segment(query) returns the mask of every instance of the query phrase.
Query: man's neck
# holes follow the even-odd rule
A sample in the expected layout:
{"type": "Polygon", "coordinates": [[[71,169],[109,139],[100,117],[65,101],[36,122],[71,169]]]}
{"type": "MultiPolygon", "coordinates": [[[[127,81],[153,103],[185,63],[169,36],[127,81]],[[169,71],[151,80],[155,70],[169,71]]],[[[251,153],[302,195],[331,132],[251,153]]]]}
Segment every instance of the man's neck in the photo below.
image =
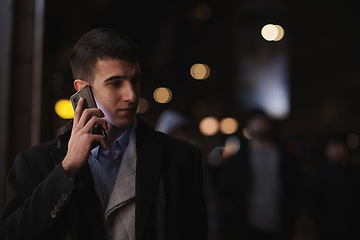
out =
{"type": "Polygon", "coordinates": [[[110,147],[112,147],[115,140],[119,138],[126,130],[128,128],[119,128],[113,125],[108,123],[108,130],[106,131],[107,137],[106,142],[107,140],[107,145],[110,147]]]}
{"type": "Polygon", "coordinates": [[[107,145],[109,149],[109,155],[113,160],[116,155],[116,153],[114,147],[114,142],[125,132],[127,128],[119,128],[113,125],[108,123],[108,130],[106,131],[107,137],[106,142],[107,140],[107,145]]]}

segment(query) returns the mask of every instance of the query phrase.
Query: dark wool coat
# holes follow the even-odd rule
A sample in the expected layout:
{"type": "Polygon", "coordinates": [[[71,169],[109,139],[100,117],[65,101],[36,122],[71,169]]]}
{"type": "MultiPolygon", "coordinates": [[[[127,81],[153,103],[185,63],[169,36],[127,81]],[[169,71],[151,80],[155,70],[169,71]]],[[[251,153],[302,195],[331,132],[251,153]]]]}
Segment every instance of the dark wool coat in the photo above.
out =
{"type": "MultiPolygon", "coordinates": [[[[7,195],[5,208],[1,216],[0,229],[0,239],[94,239],[98,240],[106,238],[101,210],[101,204],[96,194],[90,168],[88,163],[79,171],[74,182],[70,181],[61,164],[67,152],[67,147],[71,132],[71,123],[59,137],[59,139],[36,146],[18,154],[7,179],[7,195]]],[[[186,142],[155,131],[139,116],[136,132],[137,164],[136,168],[135,229],[136,239],[182,239],[207,239],[207,220],[205,203],[202,186],[202,172],[201,153],[199,149],[186,142]]]]}

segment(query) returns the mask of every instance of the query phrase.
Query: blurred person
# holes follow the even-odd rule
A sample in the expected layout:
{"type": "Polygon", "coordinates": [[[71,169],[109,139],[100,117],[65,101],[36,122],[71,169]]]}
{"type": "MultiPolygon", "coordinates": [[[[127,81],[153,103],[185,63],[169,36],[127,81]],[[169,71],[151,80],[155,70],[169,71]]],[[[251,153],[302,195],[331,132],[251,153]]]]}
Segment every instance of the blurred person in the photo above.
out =
{"type": "Polygon", "coordinates": [[[165,109],[160,115],[155,125],[155,130],[157,131],[162,132],[171,136],[177,138],[187,141],[189,140],[189,122],[188,118],[179,112],[171,109],[165,109]]]}
{"type": "Polygon", "coordinates": [[[250,140],[243,139],[241,142],[241,148],[235,155],[226,160],[222,167],[219,183],[219,195],[221,231],[225,239],[236,239],[249,240],[290,239],[293,233],[295,223],[298,217],[301,206],[301,201],[303,189],[302,176],[300,168],[298,167],[296,159],[285,150],[275,139],[272,134],[273,128],[273,124],[263,111],[257,110],[251,113],[246,122],[246,127],[250,136],[250,140]]]}
{"type": "Polygon", "coordinates": [[[35,146],[18,154],[7,178],[7,191],[6,204],[0,219],[0,239],[7,239],[147,239],[207,239],[207,219],[202,184],[201,152],[198,148],[186,142],[153,130],[142,118],[136,115],[140,92],[140,81],[141,73],[138,62],[140,53],[135,43],[127,36],[117,30],[100,28],[92,30],[81,37],[74,49],[70,61],[74,79],[74,85],[77,91],[87,85],[91,86],[98,108],[84,109],[84,99],[79,100],[73,119],[58,138],[52,141],[35,146]],[[107,138],[101,135],[91,134],[91,130],[95,123],[102,125],[106,132],[107,138]],[[101,143],[92,149],[94,142],[101,143]]]}
{"type": "Polygon", "coordinates": [[[350,153],[346,141],[346,136],[341,134],[333,134],[326,145],[324,150],[326,158],[326,162],[315,172],[310,183],[310,188],[307,201],[307,210],[315,223],[317,231],[317,239],[322,240],[343,239],[341,240],[354,239],[360,239],[360,184],[360,173],[358,168],[352,166],[350,153]]]}

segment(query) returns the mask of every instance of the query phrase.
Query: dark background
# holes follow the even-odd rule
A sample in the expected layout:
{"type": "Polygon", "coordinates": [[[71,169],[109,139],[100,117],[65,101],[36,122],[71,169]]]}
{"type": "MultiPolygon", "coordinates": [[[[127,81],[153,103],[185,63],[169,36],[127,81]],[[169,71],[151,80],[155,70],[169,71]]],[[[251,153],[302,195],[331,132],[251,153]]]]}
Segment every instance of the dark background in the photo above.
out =
{"type": "MultiPolygon", "coordinates": [[[[150,110],[142,115],[151,125],[155,125],[157,118],[164,109],[174,109],[188,116],[191,122],[192,142],[203,150],[204,160],[211,149],[223,145],[226,136],[220,133],[208,138],[200,134],[198,127],[200,120],[207,116],[214,116],[218,118],[233,117],[239,121],[240,129],[234,134],[240,136],[244,124],[245,110],[236,102],[239,64],[236,58],[249,46],[254,48],[258,46],[283,49],[289,57],[290,87],[290,113],[288,117],[277,121],[276,132],[285,145],[292,142],[292,153],[298,158],[306,175],[324,161],[324,145],[327,135],[333,132],[360,134],[359,122],[360,118],[360,77],[359,66],[360,62],[359,31],[360,18],[356,1],[314,0],[295,1],[275,0],[205,1],[183,1],[175,2],[95,0],[65,0],[61,1],[46,1],[44,15],[43,62],[42,76],[40,142],[52,140],[68,121],[59,118],[54,111],[54,105],[59,99],[68,98],[75,92],[69,62],[71,52],[78,39],[86,32],[93,28],[108,27],[119,29],[131,37],[139,46],[142,53],[140,64],[143,75],[141,86],[141,96],[150,101],[150,110]],[[285,29],[285,38],[278,42],[267,42],[260,36],[260,29],[268,23],[279,24],[285,29]],[[191,66],[196,63],[205,63],[211,68],[210,77],[203,81],[196,81],[189,74],[191,66]],[[168,87],[173,92],[173,100],[167,104],[159,104],[154,101],[152,95],[155,89],[162,86],[168,87]],[[196,18],[195,11],[200,4],[206,4],[211,10],[210,18],[203,20],[196,18]],[[207,107],[202,114],[195,114],[192,107],[194,102],[200,100],[204,101],[207,107]]],[[[14,80],[20,70],[14,66],[20,62],[31,62],[25,58],[17,58],[17,43],[21,37],[20,31],[14,30],[12,55],[9,122],[14,123],[12,111],[30,111],[27,107],[14,109],[11,105],[18,97],[17,91],[20,85],[24,92],[29,92],[27,85],[21,84],[14,80]]],[[[30,147],[29,141],[20,142],[21,130],[8,133],[8,144],[6,165],[9,170],[16,153],[30,147]]],[[[33,19],[34,15],[25,1],[13,1],[13,29],[19,29],[22,20],[33,19]]],[[[357,158],[359,147],[350,150],[357,158]]],[[[26,125],[27,121],[21,121],[26,125]]]]}
{"type": "MultiPolygon", "coordinates": [[[[220,119],[227,117],[234,117],[240,122],[240,135],[245,112],[236,101],[237,70],[240,66],[236,59],[240,49],[244,46],[259,46],[252,42],[261,42],[262,46],[271,48],[284,45],[290,60],[290,116],[278,122],[278,133],[285,136],[285,142],[296,139],[308,145],[304,139],[316,139],[316,144],[312,143],[322,154],[321,143],[323,135],[330,132],[358,133],[360,116],[359,97],[360,79],[358,67],[360,58],[358,23],[360,23],[355,1],[283,1],[279,0],[265,1],[184,1],[180,3],[140,1],[47,1],[45,12],[43,84],[43,95],[41,141],[53,139],[55,130],[65,124],[68,120],[61,120],[53,110],[55,102],[61,98],[69,98],[74,92],[71,73],[68,61],[73,47],[78,39],[90,29],[100,27],[111,27],[119,29],[129,35],[139,46],[142,52],[140,64],[144,76],[141,83],[142,89],[142,96],[150,101],[150,110],[142,116],[154,126],[158,116],[164,109],[173,108],[185,114],[192,120],[192,133],[209,144],[204,147],[212,148],[223,143],[224,137],[220,133],[214,137],[203,139],[198,130],[198,124],[204,116],[214,116],[220,119]],[[267,23],[280,24],[285,30],[284,39],[278,42],[267,42],[260,36],[260,29],[267,23]],[[212,73],[206,81],[196,81],[189,75],[189,70],[192,65],[200,62],[209,65],[212,73]],[[153,91],[160,86],[169,87],[173,93],[173,100],[167,104],[157,104],[152,97],[153,91]],[[211,9],[211,17],[206,20],[198,20],[195,15],[195,9],[201,4],[207,4],[211,9]],[[192,110],[192,104],[198,100],[204,100],[207,104],[207,109],[202,116],[195,115],[192,110]]],[[[305,161],[313,156],[307,153],[305,161]]],[[[319,160],[317,155],[311,162],[319,160]]]]}

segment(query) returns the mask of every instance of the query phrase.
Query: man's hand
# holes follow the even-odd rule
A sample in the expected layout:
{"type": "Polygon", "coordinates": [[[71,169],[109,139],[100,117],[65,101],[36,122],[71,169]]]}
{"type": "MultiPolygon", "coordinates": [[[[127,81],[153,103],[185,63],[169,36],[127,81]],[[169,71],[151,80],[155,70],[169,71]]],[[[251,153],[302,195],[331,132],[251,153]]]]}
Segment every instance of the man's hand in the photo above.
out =
{"type": "Polygon", "coordinates": [[[100,142],[103,146],[104,149],[106,149],[106,141],[103,135],[91,134],[91,131],[95,123],[101,124],[106,131],[107,129],[107,122],[103,119],[104,115],[102,111],[98,108],[92,108],[83,110],[84,103],[84,99],[82,97],[78,102],[74,115],[72,131],[70,139],[68,145],[68,150],[66,155],[63,161],[62,160],[62,165],[67,174],[70,178],[74,178],[79,169],[85,164],[88,159],[91,149],[92,144],[96,141],[100,142]]]}

